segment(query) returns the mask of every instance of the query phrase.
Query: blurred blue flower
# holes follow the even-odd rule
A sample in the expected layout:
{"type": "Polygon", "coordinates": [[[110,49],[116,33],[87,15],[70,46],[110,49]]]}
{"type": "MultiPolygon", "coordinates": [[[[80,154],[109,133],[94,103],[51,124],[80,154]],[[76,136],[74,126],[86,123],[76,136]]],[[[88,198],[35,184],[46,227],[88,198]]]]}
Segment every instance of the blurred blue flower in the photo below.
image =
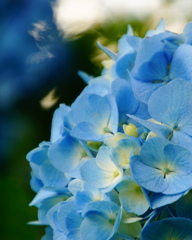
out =
{"type": "Polygon", "coordinates": [[[150,139],[144,143],[139,156],[137,155],[133,156],[131,160],[131,170],[134,178],[139,185],[145,188],[150,191],[158,193],[169,194],[177,194],[185,191],[190,189],[192,184],[192,156],[190,152],[186,149],[179,146],[170,144],[169,142],[161,138],[155,138],[150,139]]]}
{"type": "Polygon", "coordinates": [[[40,2],[36,0],[32,1],[28,0],[20,0],[16,2],[10,0],[1,2],[0,14],[1,22],[0,26],[1,30],[0,51],[1,51],[0,62],[0,108],[6,108],[12,106],[15,102],[24,97],[35,92],[35,90],[45,85],[46,82],[50,81],[50,77],[57,74],[59,68],[64,65],[68,52],[53,20],[53,11],[51,5],[52,1],[43,0],[40,2]]]}

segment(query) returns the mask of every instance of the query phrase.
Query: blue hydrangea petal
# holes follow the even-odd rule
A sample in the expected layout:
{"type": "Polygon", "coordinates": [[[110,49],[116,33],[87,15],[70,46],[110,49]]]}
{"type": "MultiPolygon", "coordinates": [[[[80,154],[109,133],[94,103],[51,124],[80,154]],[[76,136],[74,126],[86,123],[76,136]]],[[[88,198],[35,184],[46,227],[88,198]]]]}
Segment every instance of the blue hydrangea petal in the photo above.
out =
{"type": "Polygon", "coordinates": [[[54,167],[53,166],[50,162],[51,161],[44,161],[44,162],[41,166],[39,172],[40,170],[40,178],[44,184],[45,186],[56,187],[65,187],[69,181],[71,179],[65,175],[66,174],[58,170],[54,167]]]}
{"type": "Polygon", "coordinates": [[[90,212],[98,212],[102,213],[102,215],[109,219],[112,217],[115,217],[119,210],[120,209],[118,205],[112,202],[104,201],[95,201],[97,202],[92,202],[86,205],[84,209],[83,208],[82,216],[85,217],[90,212]]]}
{"type": "Polygon", "coordinates": [[[156,120],[166,124],[170,126],[174,127],[174,123],[179,125],[179,121],[180,123],[182,117],[182,113],[184,113],[186,109],[190,105],[192,105],[192,85],[186,81],[177,79],[177,80],[172,81],[163,87],[155,91],[149,100],[148,104],[149,110],[150,115],[156,120]]]}
{"type": "Polygon", "coordinates": [[[143,191],[149,203],[151,208],[154,209],[159,208],[166,205],[170,204],[176,201],[183,196],[185,192],[180,193],[176,194],[168,195],[160,193],[158,193],[150,192],[145,189],[143,189],[143,191]]]}
{"type": "Polygon", "coordinates": [[[190,22],[186,24],[183,30],[183,34],[182,34],[185,40],[185,43],[188,44],[192,44],[192,37],[191,33],[192,27],[192,22],[190,22]]]}
{"type": "Polygon", "coordinates": [[[139,101],[135,99],[135,97],[133,93],[132,88],[130,83],[126,81],[121,79],[116,79],[118,80],[113,81],[112,86],[112,92],[115,97],[117,103],[119,114],[119,121],[121,124],[126,123],[127,118],[126,114],[134,114],[137,110],[139,106],[139,101]]]}
{"type": "Polygon", "coordinates": [[[131,167],[131,171],[133,175],[133,177],[138,184],[143,187],[150,191],[157,192],[162,192],[166,190],[168,186],[168,183],[165,181],[164,180],[161,170],[148,166],[142,162],[141,158],[138,156],[133,156],[131,159],[131,164],[130,162],[131,167]]]}
{"type": "Polygon", "coordinates": [[[168,62],[167,58],[164,53],[160,51],[155,53],[154,54],[148,62],[145,62],[141,65],[140,66],[137,73],[133,69],[133,77],[137,80],[143,81],[146,82],[150,82],[154,83],[157,81],[163,82],[168,74],[167,70],[168,62]]]}
{"type": "Polygon", "coordinates": [[[117,58],[117,55],[109,49],[106,47],[105,47],[98,42],[97,41],[97,46],[105,53],[111,58],[114,60],[118,59],[117,58]]]}
{"type": "Polygon", "coordinates": [[[144,143],[141,149],[140,156],[141,154],[142,158],[141,161],[145,164],[152,167],[157,168],[165,163],[164,150],[165,146],[170,143],[170,142],[162,138],[156,137],[152,138],[151,138],[144,143]]]}
{"type": "Polygon", "coordinates": [[[78,209],[74,201],[68,201],[61,205],[60,206],[60,207],[57,211],[58,226],[60,230],[62,230],[66,235],[72,231],[76,229],[79,229],[82,221],[83,219],[79,213],[77,211],[78,209]]]}
{"type": "Polygon", "coordinates": [[[184,132],[178,131],[174,131],[172,136],[170,140],[172,142],[175,144],[179,145],[185,148],[187,148],[192,154],[192,147],[191,149],[192,143],[192,137],[187,134],[184,132]]]}
{"type": "Polygon", "coordinates": [[[76,195],[77,191],[83,191],[84,189],[84,181],[81,179],[73,179],[69,182],[68,187],[69,191],[74,195],[76,195]]]}
{"type": "Polygon", "coordinates": [[[102,201],[98,202],[93,202],[86,205],[85,209],[83,212],[83,216],[85,216],[85,218],[82,223],[81,228],[81,230],[82,238],[86,240],[91,239],[98,239],[105,240],[111,238],[113,233],[114,234],[117,229],[119,224],[120,224],[120,219],[121,218],[117,217],[119,210],[119,206],[111,202],[102,201]]]}
{"type": "Polygon", "coordinates": [[[117,168],[113,162],[110,163],[106,160],[107,161],[103,162],[103,166],[105,166],[105,162],[111,168],[107,168],[103,169],[99,166],[97,164],[95,160],[96,159],[91,159],[87,161],[86,161],[82,167],[80,171],[83,179],[86,182],[91,186],[96,188],[100,188],[104,191],[107,192],[113,189],[117,183],[121,180],[122,176],[122,172],[121,169],[117,168]]]}
{"type": "Polygon", "coordinates": [[[86,161],[82,167],[80,171],[81,171],[81,174],[84,181],[89,183],[92,186],[98,188],[104,188],[108,187],[111,183],[114,177],[113,174],[113,172],[108,172],[98,167],[96,163],[95,159],[91,159],[87,161],[86,161]]]}
{"type": "Polygon", "coordinates": [[[45,188],[41,188],[41,189],[37,194],[30,204],[29,205],[29,206],[33,206],[33,205],[38,207],[41,203],[43,201],[50,198],[58,197],[58,198],[62,197],[64,199],[68,198],[70,195],[70,194],[67,188],[55,189],[57,188],[47,187],[43,187],[45,188]]]}
{"type": "Polygon", "coordinates": [[[106,137],[105,134],[109,137],[111,133],[116,133],[118,125],[118,112],[115,100],[112,95],[107,95],[103,97],[93,94],[87,94],[80,97],[72,106],[72,118],[77,125],[71,132],[71,135],[86,140],[95,140],[99,141],[106,137]],[[94,135],[96,139],[93,139],[94,135]]]}
{"type": "Polygon", "coordinates": [[[47,153],[49,145],[48,147],[48,145],[44,145],[46,146],[39,147],[32,150],[28,153],[26,157],[28,161],[37,165],[40,166],[43,162],[44,161],[48,159],[47,153]]]}
{"type": "Polygon", "coordinates": [[[110,236],[113,228],[113,225],[102,216],[98,214],[94,214],[94,217],[86,217],[83,221],[81,227],[81,233],[82,239],[86,240],[95,239],[105,240],[109,239],[110,236]]]}
{"type": "Polygon", "coordinates": [[[109,132],[105,133],[104,129],[105,127],[98,128],[98,126],[96,126],[90,123],[86,122],[82,122],[75,126],[71,132],[71,135],[77,138],[89,141],[101,141],[108,137],[112,136],[112,133],[109,132]]]}
{"type": "Polygon", "coordinates": [[[115,72],[118,77],[123,79],[130,80],[129,77],[128,71],[131,71],[134,65],[136,54],[137,53],[129,53],[127,54],[126,54],[119,58],[118,59],[115,63],[115,72]]]}
{"type": "Polygon", "coordinates": [[[82,159],[86,154],[85,150],[81,145],[78,140],[74,138],[69,135],[65,135],[64,137],[55,142],[50,146],[48,154],[49,156],[50,161],[53,165],[54,167],[60,171],[66,172],[74,170],[79,164],[82,159]]]}
{"type": "Polygon", "coordinates": [[[55,110],[54,114],[53,115],[51,130],[51,136],[50,141],[53,142],[57,141],[58,139],[62,138],[64,130],[64,127],[66,127],[70,129],[70,126],[68,122],[67,121],[67,116],[70,110],[70,107],[69,107],[64,104],[60,104],[59,108],[55,110]]]}
{"type": "Polygon", "coordinates": [[[186,175],[188,176],[183,176],[176,173],[169,174],[171,175],[167,177],[167,182],[169,182],[168,188],[163,191],[163,194],[175,194],[180,193],[184,191],[186,191],[190,189],[192,185],[192,174],[186,175]]]}
{"type": "Polygon", "coordinates": [[[69,234],[68,233],[67,238],[63,239],[66,240],[81,240],[81,236],[80,229],[74,229],[76,230],[71,230],[69,234]]]}
{"type": "Polygon", "coordinates": [[[173,169],[176,172],[182,176],[182,175],[184,176],[190,174],[192,171],[192,154],[186,149],[182,147],[170,144],[166,146],[165,145],[164,152],[165,158],[168,159],[170,165],[174,166],[173,169]]]}
{"type": "Polygon", "coordinates": [[[168,136],[172,133],[172,129],[168,126],[156,123],[149,120],[144,120],[133,115],[127,114],[127,116],[144,126],[158,135],[159,137],[168,138],[168,136]]]}
{"type": "Polygon", "coordinates": [[[54,230],[53,235],[53,240],[66,240],[66,235],[61,232],[58,230],[54,230]]]}
{"type": "Polygon", "coordinates": [[[118,56],[122,56],[128,53],[135,52],[136,52],[142,39],[141,38],[137,36],[133,36],[133,33],[130,27],[128,27],[129,31],[129,33],[125,35],[122,36],[118,42],[118,56]]]}
{"type": "Polygon", "coordinates": [[[136,99],[137,99],[142,102],[146,104],[147,104],[149,99],[153,92],[162,86],[164,86],[164,82],[155,83],[147,82],[137,81],[139,80],[134,79],[132,83],[133,87],[133,91],[135,95],[136,99]]]}
{"type": "Polygon", "coordinates": [[[178,78],[184,79],[191,82],[192,76],[192,46],[187,44],[182,44],[182,45],[178,47],[173,56],[173,57],[170,68],[170,77],[171,79],[178,78]]]}

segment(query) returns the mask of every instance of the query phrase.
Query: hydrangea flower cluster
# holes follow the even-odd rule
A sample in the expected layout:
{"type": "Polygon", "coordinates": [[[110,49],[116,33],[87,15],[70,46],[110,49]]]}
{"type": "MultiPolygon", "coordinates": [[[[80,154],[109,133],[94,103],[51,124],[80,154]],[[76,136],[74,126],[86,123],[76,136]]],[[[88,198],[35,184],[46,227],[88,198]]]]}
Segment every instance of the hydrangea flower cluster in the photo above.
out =
{"type": "Polygon", "coordinates": [[[41,142],[39,146],[27,154],[27,158],[32,169],[31,178],[31,187],[37,194],[30,204],[38,207],[38,221],[33,224],[46,225],[46,233],[42,240],[145,240],[192,239],[192,107],[192,22],[188,23],[180,35],[166,30],[162,19],[155,30],[149,30],[143,39],[134,35],[130,25],[128,29],[128,33],[122,36],[118,43],[118,54],[99,44],[100,49],[108,55],[111,59],[104,62],[104,68],[100,77],[92,77],[83,72],[78,73],[88,84],[70,107],[62,103],[53,115],[50,142],[41,142]]]}

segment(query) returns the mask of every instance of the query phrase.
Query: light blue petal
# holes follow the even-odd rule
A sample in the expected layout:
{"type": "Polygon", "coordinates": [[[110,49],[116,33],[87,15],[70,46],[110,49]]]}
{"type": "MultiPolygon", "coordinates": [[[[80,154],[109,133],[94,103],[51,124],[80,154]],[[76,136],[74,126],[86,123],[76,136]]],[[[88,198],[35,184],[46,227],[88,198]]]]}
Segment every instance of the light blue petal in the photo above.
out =
{"type": "Polygon", "coordinates": [[[105,53],[112,59],[115,60],[117,59],[117,55],[109,49],[103,46],[98,42],[97,41],[97,46],[105,53]]]}
{"type": "Polygon", "coordinates": [[[98,188],[105,188],[109,186],[114,178],[113,173],[107,171],[100,168],[96,163],[95,159],[91,159],[87,161],[86,161],[80,170],[81,171],[81,175],[84,181],[88,183],[92,186],[98,188]]]}
{"type": "Polygon", "coordinates": [[[50,141],[53,142],[57,141],[58,139],[62,138],[64,130],[64,127],[69,127],[67,123],[66,125],[66,119],[70,109],[70,107],[69,107],[64,104],[60,104],[59,108],[55,110],[54,114],[53,115],[51,130],[51,136],[50,141]]]}
{"type": "Polygon", "coordinates": [[[120,221],[120,217],[118,217],[117,216],[118,210],[119,212],[119,207],[115,203],[109,202],[101,201],[99,202],[94,202],[87,204],[82,214],[86,217],[85,218],[82,223],[81,228],[82,239],[88,240],[89,239],[97,239],[106,240],[112,236],[118,227],[118,225],[120,221]],[[116,221],[116,217],[117,217],[117,223],[116,221]]]}
{"type": "Polygon", "coordinates": [[[77,140],[69,135],[65,135],[62,139],[60,139],[52,144],[49,149],[48,155],[49,155],[50,162],[52,163],[54,167],[60,171],[67,172],[75,169],[79,164],[82,158],[82,157],[86,155],[86,153],[84,149],[78,141],[79,140],[77,140]]]}
{"type": "Polygon", "coordinates": [[[81,215],[77,212],[78,209],[74,201],[67,201],[69,202],[64,202],[57,211],[57,221],[58,227],[63,233],[67,235],[71,230],[78,229],[81,223],[82,219],[81,215]]]}
{"type": "Polygon", "coordinates": [[[139,156],[133,156],[131,159],[131,170],[133,177],[138,184],[143,187],[150,191],[157,192],[162,192],[166,190],[168,186],[168,184],[164,179],[161,170],[148,166],[144,164],[139,156]]]}
{"type": "Polygon", "coordinates": [[[84,181],[80,179],[73,179],[69,182],[68,187],[69,191],[74,195],[76,195],[77,191],[83,191],[84,189],[84,181]]]}
{"type": "Polygon", "coordinates": [[[177,173],[170,173],[170,177],[169,175],[165,178],[167,178],[168,188],[161,192],[164,194],[174,194],[181,193],[185,191],[190,190],[192,185],[192,173],[186,176],[180,175],[177,173]]]}
{"type": "Polygon", "coordinates": [[[187,148],[192,154],[192,147],[191,149],[192,143],[192,137],[187,134],[184,132],[178,131],[174,131],[171,139],[169,140],[175,144],[179,145],[185,148],[187,148]]]}
{"type": "Polygon", "coordinates": [[[146,104],[147,104],[149,99],[153,92],[162,86],[164,86],[164,82],[159,82],[155,83],[147,82],[137,81],[139,80],[134,79],[132,83],[133,87],[133,91],[135,95],[136,99],[146,104]]]}
{"type": "Polygon", "coordinates": [[[70,232],[67,236],[66,240],[81,240],[81,238],[80,229],[76,229],[71,231],[70,232]]]}
{"type": "Polygon", "coordinates": [[[90,215],[90,217],[86,217],[83,221],[80,228],[81,234],[83,240],[89,240],[93,239],[106,240],[110,237],[113,227],[113,225],[106,219],[101,216],[103,215],[95,214],[94,213],[94,217],[90,215]]]}
{"type": "Polygon", "coordinates": [[[134,79],[142,81],[146,82],[150,82],[154,83],[157,81],[163,82],[168,74],[167,73],[168,60],[163,51],[157,51],[151,57],[148,62],[145,62],[139,66],[138,72],[135,72],[135,69],[133,69],[133,78],[136,78],[134,79]]]}
{"type": "Polygon", "coordinates": [[[72,130],[71,134],[76,137],[86,140],[94,140],[99,141],[105,137],[105,133],[108,137],[111,133],[116,133],[118,125],[118,112],[115,100],[112,95],[107,95],[103,97],[93,94],[87,94],[80,96],[72,106],[71,116],[73,120],[78,126],[72,130]],[[92,139],[95,137],[97,139],[92,139]]]}
{"type": "Polygon", "coordinates": [[[119,121],[121,124],[126,123],[127,118],[126,114],[134,114],[137,110],[139,106],[139,101],[135,99],[135,97],[133,93],[132,88],[130,83],[126,81],[121,79],[116,79],[118,80],[113,81],[112,86],[112,92],[115,97],[117,103],[119,114],[119,121]]]}
{"type": "Polygon", "coordinates": [[[163,125],[159,124],[146,120],[144,120],[133,115],[127,114],[127,116],[144,126],[155,133],[160,137],[168,138],[168,136],[172,133],[172,129],[168,126],[163,125]]]}
{"type": "Polygon", "coordinates": [[[78,71],[78,75],[83,79],[86,84],[88,84],[90,80],[94,78],[94,77],[87,74],[86,72],[82,71],[78,71]]]}
{"type": "Polygon", "coordinates": [[[29,205],[30,206],[34,206],[32,205],[39,206],[40,203],[45,200],[50,198],[57,197],[67,198],[71,195],[70,194],[67,188],[63,188],[59,189],[48,187],[44,187],[46,188],[41,188],[41,189],[29,205]]]}
{"type": "MultiPolygon", "coordinates": [[[[100,213],[107,219],[111,219],[113,217],[115,218],[119,210],[120,209],[118,205],[112,202],[104,201],[94,201],[96,202],[91,202],[87,204],[83,210],[82,215],[84,217],[86,217],[88,213],[96,212],[100,213]]],[[[93,214],[94,216],[94,213],[93,214]]]]}
{"type": "Polygon", "coordinates": [[[165,145],[164,152],[165,157],[168,161],[169,165],[170,165],[173,167],[173,171],[177,173],[181,176],[183,175],[184,176],[189,174],[192,173],[192,154],[186,149],[182,147],[171,144],[170,144],[166,146],[165,145]]]}
{"type": "Polygon", "coordinates": [[[44,161],[40,168],[40,178],[44,184],[45,186],[56,187],[65,187],[69,181],[70,179],[69,177],[65,177],[67,176],[62,172],[58,170],[54,167],[53,166],[50,162],[51,161],[44,161]]]}
{"type": "Polygon", "coordinates": [[[134,65],[136,54],[137,53],[129,53],[127,54],[126,54],[119,58],[118,59],[115,63],[115,71],[118,77],[123,79],[130,80],[129,77],[128,71],[131,71],[134,65]]]}
{"type": "Polygon", "coordinates": [[[87,191],[81,191],[83,192],[78,191],[76,194],[75,199],[75,201],[78,207],[81,209],[88,203],[92,201],[94,201],[94,199],[92,193],[93,192],[87,191]]]}
{"type": "Polygon", "coordinates": [[[179,125],[182,118],[182,115],[185,111],[187,106],[192,105],[192,85],[186,81],[177,79],[177,80],[172,81],[166,85],[164,87],[160,88],[154,92],[149,100],[148,104],[149,110],[150,115],[156,120],[166,124],[172,127],[176,124],[178,124],[179,125]]]}
{"type": "Polygon", "coordinates": [[[29,162],[30,160],[30,162],[40,166],[43,162],[44,161],[48,159],[47,153],[48,149],[49,146],[47,145],[40,147],[34,149],[28,153],[26,157],[29,162]]]}
{"type": "Polygon", "coordinates": [[[170,77],[171,79],[178,78],[184,79],[188,81],[192,82],[192,46],[187,44],[182,44],[182,45],[178,47],[173,56],[173,57],[170,68],[170,77]]]}
{"type": "Polygon", "coordinates": [[[177,194],[167,195],[160,193],[156,193],[150,192],[145,189],[143,189],[143,191],[146,197],[147,198],[151,208],[154,209],[159,208],[166,205],[170,204],[176,201],[180,198],[182,197],[185,192],[179,193],[177,194]]]}

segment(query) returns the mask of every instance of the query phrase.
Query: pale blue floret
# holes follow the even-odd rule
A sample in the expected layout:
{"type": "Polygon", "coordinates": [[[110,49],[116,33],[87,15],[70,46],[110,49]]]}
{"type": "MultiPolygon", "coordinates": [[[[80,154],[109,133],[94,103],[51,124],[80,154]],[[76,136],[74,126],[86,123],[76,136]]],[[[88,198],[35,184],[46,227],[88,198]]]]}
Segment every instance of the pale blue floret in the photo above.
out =
{"type": "Polygon", "coordinates": [[[50,146],[48,153],[50,161],[56,169],[57,169],[63,172],[70,172],[76,169],[84,159],[88,158],[88,154],[84,147],[83,147],[77,139],[73,137],[68,134],[66,134],[66,135],[55,142],[50,146]]]}
{"type": "Polygon", "coordinates": [[[192,185],[192,154],[186,149],[176,145],[169,144],[169,141],[159,138],[152,138],[145,142],[142,148],[139,156],[136,155],[132,157],[131,162],[131,169],[133,177],[138,184],[144,188],[148,190],[156,193],[171,194],[176,194],[181,193],[190,189],[192,185]]]}
{"type": "Polygon", "coordinates": [[[51,135],[50,142],[52,142],[52,143],[63,137],[64,131],[65,133],[65,128],[70,129],[71,127],[68,118],[68,114],[70,110],[70,107],[69,107],[64,104],[60,104],[59,108],[56,109],[53,115],[51,130],[51,135]]]}
{"type": "Polygon", "coordinates": [[[101,201],[99,202],[94,202],[90,203],[84,208],[83,215],[85,218],[82,222],[80,230],[81,230],[82,239],[87,240],[94,239],[105,240],[109,240],[118,230],[120,224],[121,218],[121,210],[118,205],[114,203],[105,201],[101,201]]]}
{"type": "Polygon", "coordinates": [[[35,149],[28,153],[27,158],[30,163],[32,170],[32,177],[31,186],[39,191],[41,187],[65,187],[68,183],[70,179],[70,178],[65,175],[65,173],[61,172],[60,169],[56,169],[51,163],[48,154],[50,144],[45,142],[41,143],[39,147],[35,149]]]}
{"type": "Polygon", "coordinates": [[[96,159],[91,159],[85,162],[82,166],[80,170],[83,180],[89,184],[93,187],[101,189],[104,192],[108,192],[112,190],[115,186],[117,183],[121,181],[123,175],[123,171],[121,167],[119,167],[116,163],[112,161],[110,156],[111,154],[111,149],[105,146],[104,146],[99,149],[98,155],[97,153],[96,159]]]}
{"type": "Polygon", "coordinates": [[[94,141],[101,141],[106,138],[117,132],[118,122],[118,112],[115,100],[113,96],[111,95],[100,96],[95,94],[84,94],[76,100],[72,105],[71,110],[71,116],[76,126],[72,129],[71,134],[73,136],[80,139],[94,141]]]}
{"type": "MultiPolygon", "coordinates": [[[[80,232],[80,226],[82,222],[83,218],[77,211],[78,209],[75,204],[74,201],[70,201],[66,202],[62,202],[57,204],[51,209],[49,211],[47,215],[47,220],[48,218],[49,223],[53,229],[55,234],[60,235],[61,239],[64,239],[64,236],[66,239],[77,240],[81,240],[80,236],[79,238],[80,232]]],[[[53,240],[58,239],[56,236],[53,240]]]]}

